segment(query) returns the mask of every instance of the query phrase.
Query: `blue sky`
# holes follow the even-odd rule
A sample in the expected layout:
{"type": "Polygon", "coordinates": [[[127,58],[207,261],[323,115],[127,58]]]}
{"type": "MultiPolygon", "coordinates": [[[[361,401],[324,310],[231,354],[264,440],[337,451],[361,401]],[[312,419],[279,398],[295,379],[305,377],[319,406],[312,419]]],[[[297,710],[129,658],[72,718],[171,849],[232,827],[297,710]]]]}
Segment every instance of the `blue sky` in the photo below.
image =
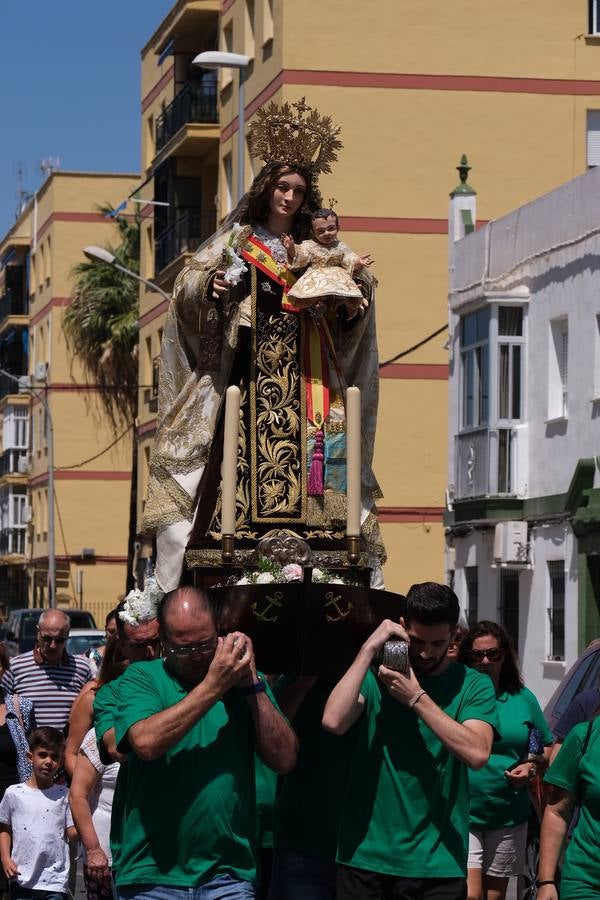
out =
{"type": "Polygon", "coordinates": [[[0,236],[13,224],[17,205],[17,172],[19,164],[23,167],[25,188],[32,192],[42,183],[40,164],[44,158],[59,157],[61,169],[136,172],[140,166],[140,51],[176,0],[101,0],[2,0],[0,19],[0,82],[2,93],[0,128],[0,236]]]}

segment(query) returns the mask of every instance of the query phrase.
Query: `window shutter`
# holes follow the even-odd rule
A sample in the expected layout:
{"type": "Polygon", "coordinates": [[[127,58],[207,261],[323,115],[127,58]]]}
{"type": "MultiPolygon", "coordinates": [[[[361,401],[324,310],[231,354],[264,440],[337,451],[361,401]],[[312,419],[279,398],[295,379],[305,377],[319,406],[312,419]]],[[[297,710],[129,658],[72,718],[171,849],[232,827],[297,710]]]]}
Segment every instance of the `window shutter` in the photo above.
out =
{"type": "Polygon", "coordinates": [[[587,110],[587,166],[591,167],[600,165],[600,110],[587,110]]]}

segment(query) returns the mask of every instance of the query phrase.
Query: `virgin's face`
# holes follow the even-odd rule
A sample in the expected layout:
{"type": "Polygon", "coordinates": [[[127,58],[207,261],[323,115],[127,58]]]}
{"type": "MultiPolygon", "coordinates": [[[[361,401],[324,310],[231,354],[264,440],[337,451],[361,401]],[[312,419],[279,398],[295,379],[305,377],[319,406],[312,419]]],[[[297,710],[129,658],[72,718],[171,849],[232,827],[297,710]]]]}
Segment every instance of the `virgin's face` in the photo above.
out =
{"type": "Polygon", "coordinates": [[[307,189],[307,185],[305,180],[300,174],[292,172],[287,174],[281,175],[275,184],[272,192],[269,204],[270,212],[278,216],[293,217],[300,208],[304,200],[307,189]]]}

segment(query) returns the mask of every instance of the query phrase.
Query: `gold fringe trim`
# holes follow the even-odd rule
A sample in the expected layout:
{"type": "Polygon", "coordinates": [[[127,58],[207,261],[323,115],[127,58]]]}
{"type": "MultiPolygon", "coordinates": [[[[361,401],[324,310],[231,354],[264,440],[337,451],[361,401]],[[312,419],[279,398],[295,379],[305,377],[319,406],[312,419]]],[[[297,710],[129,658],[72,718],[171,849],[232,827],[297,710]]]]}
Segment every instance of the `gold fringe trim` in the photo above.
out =
{"type": "Polygon", "coordinates": [[[186,520],[191,521],[194,513],[194,500],[167,472],[159,468],[153,468],[150,481],[148,497],[144,511],[142,530],[146,532],[151,532],[161,527],[165,527],[179,521],[186,520]]]}

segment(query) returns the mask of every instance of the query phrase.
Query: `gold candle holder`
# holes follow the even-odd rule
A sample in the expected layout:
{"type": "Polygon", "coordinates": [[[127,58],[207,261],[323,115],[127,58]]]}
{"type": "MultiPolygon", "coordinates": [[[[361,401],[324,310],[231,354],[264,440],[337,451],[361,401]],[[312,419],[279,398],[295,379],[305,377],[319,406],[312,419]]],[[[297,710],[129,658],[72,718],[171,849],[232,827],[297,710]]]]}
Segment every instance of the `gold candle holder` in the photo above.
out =
{"type": "Polygon", "coordinates": [[[346,535],[347,544],[348,560],[351,565],[358,565],[360,558],[360,536],[354,535],[346,535]]]}
{"type": "Polygon", "coordinates": [[[222,560],[224,564],[232,564],[234,560],[234,546],[235,536],[232,534],[222,534],[222,560]]]}

